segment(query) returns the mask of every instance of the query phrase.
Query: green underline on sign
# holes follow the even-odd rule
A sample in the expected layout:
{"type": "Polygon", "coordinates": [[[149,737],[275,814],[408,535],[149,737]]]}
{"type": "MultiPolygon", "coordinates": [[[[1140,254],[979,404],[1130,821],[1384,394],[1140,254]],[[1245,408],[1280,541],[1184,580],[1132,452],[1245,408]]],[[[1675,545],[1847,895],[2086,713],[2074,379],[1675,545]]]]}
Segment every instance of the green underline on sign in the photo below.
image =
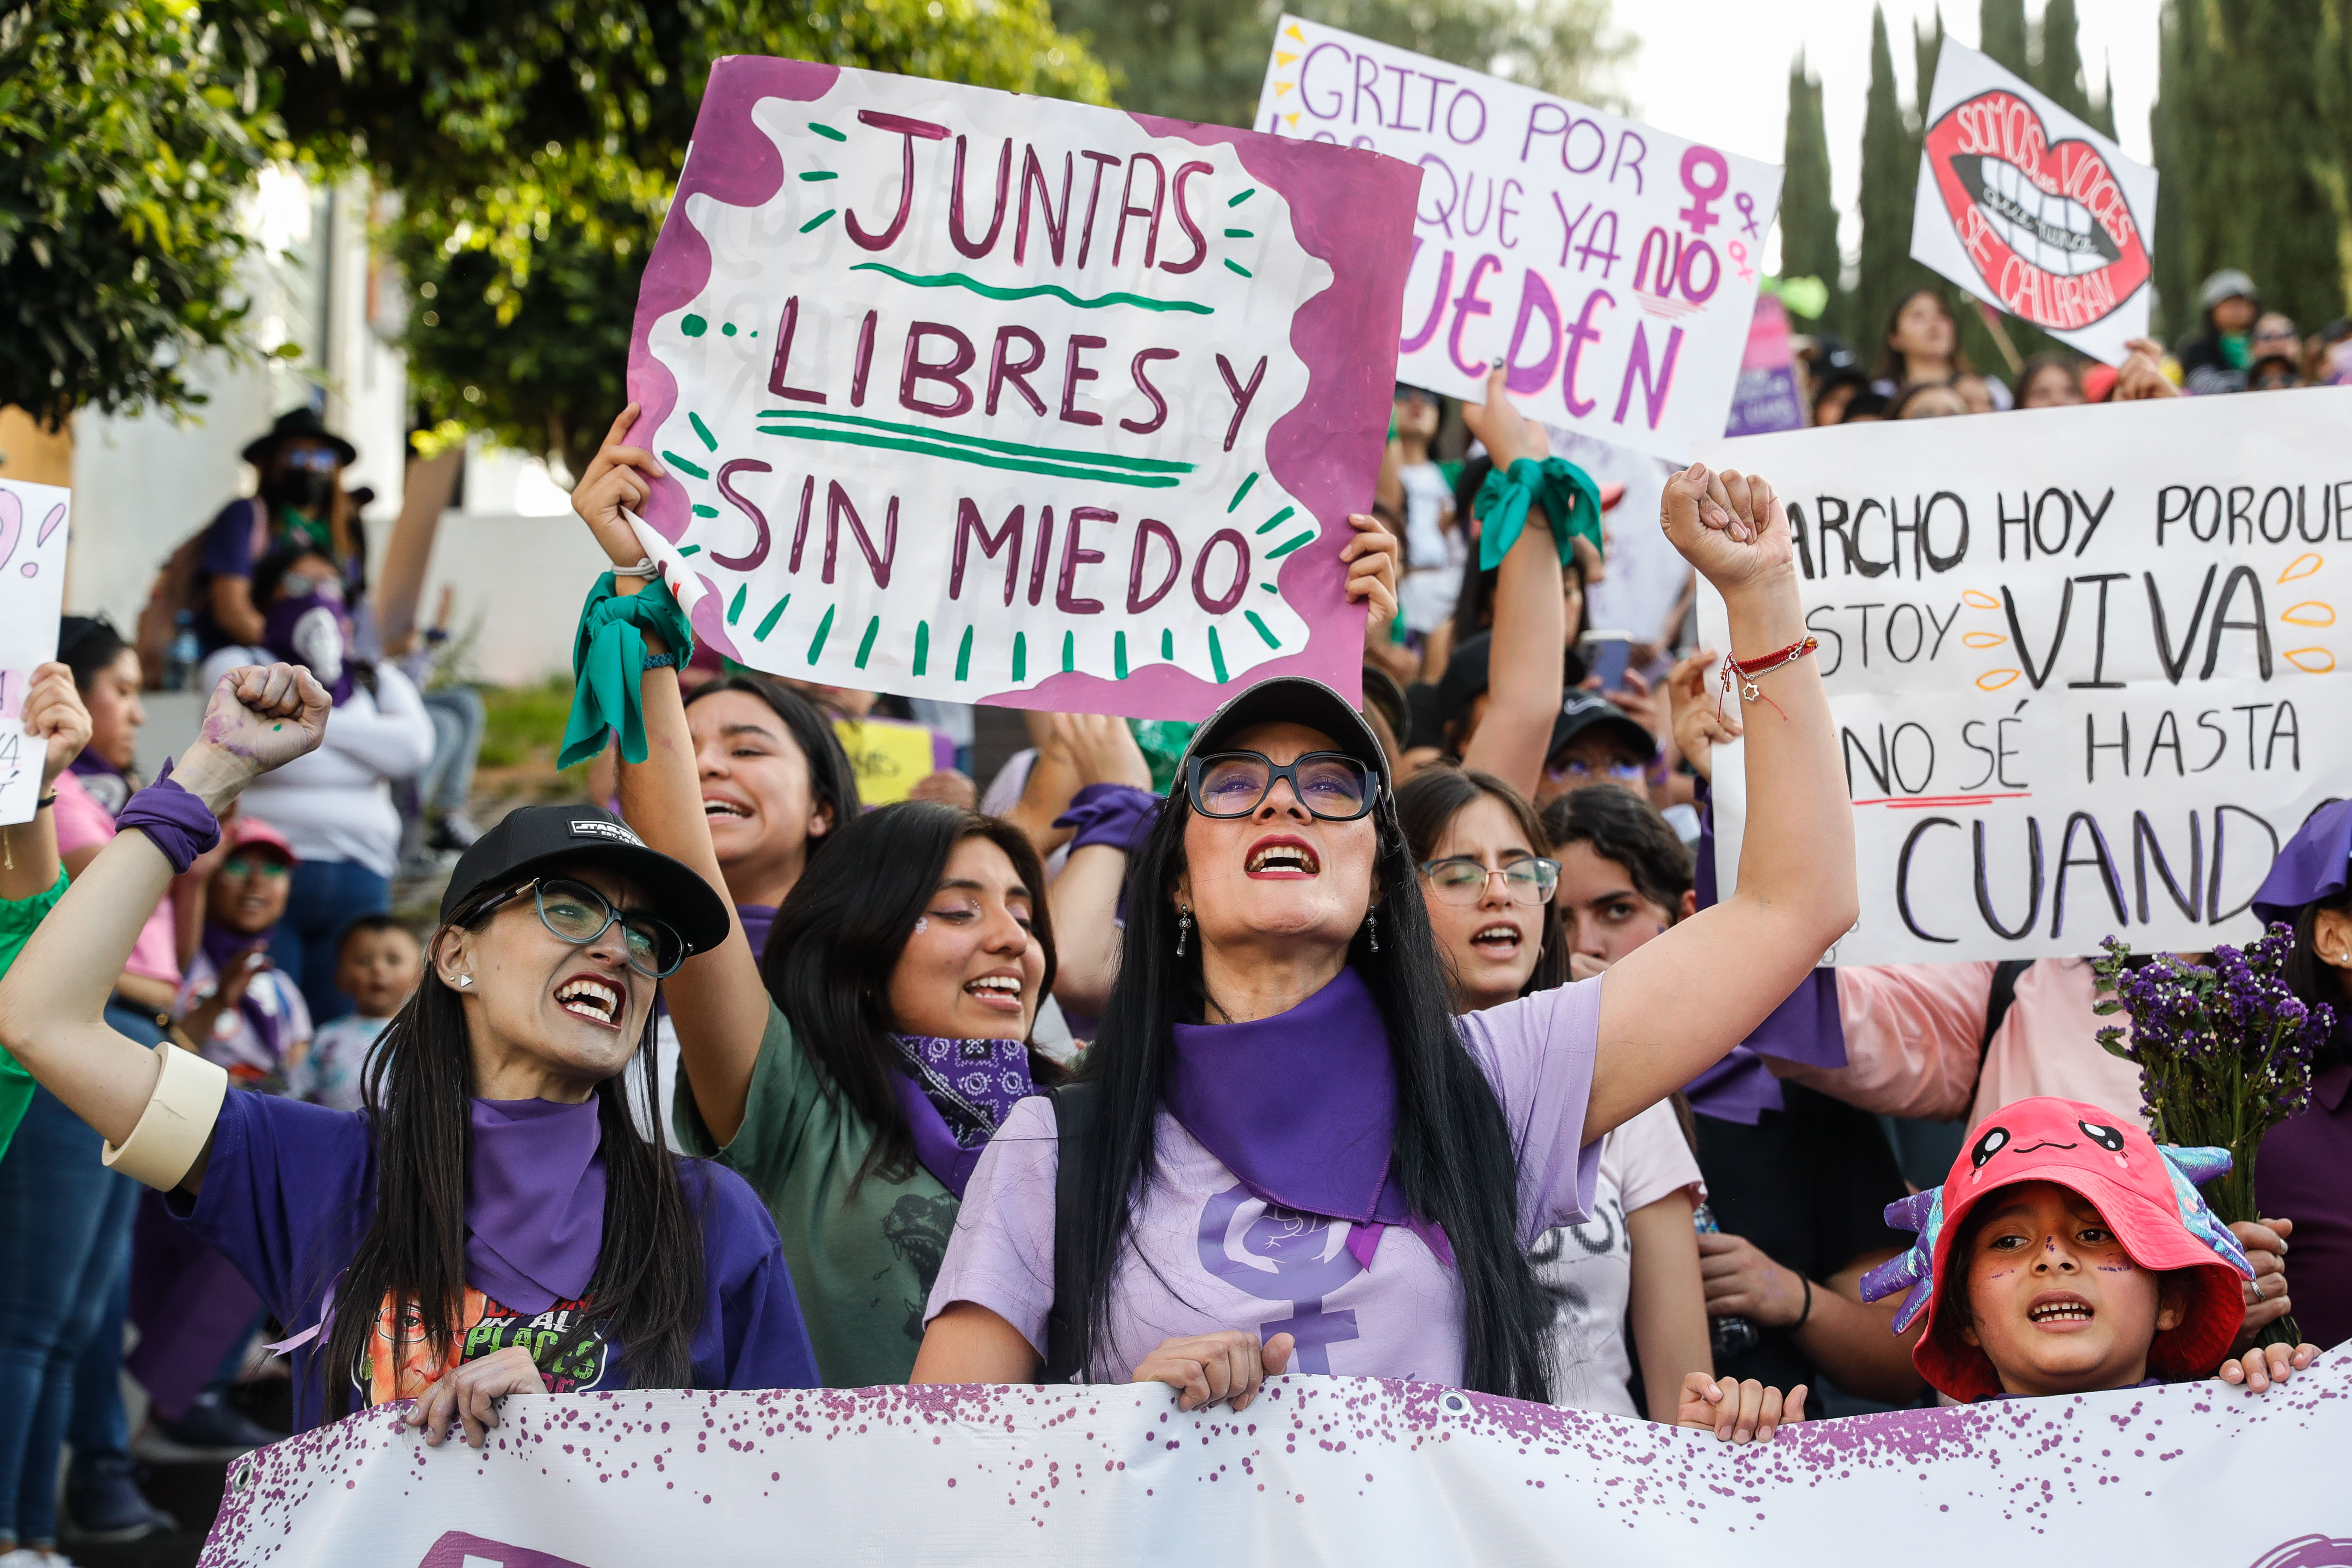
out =
{"type": "Polygon", "coordinates": [[[942,444],[938,440],[897,439],[821,426],[759,426],[761,434],[939,457],[983,467],[1058,478],[1087,479],[1141,488],[1174,488],[1181,481],[1173,475],[1135,475],[1104,468],[1078,467],[1070,462],[1052,463],[982,452],[942,444]]]}
{"type": "Polygon", "coordinates": [[[1194,464],[1173,460],[1129,458],[1108,453],[1022,444],[937,428],[859,416],[807,409],[778,409],[762,411],[756,417],[852,426],[919,440],[970,447],[1013,456],[1116,468],[1150,474],[1186,474],[1194,471],[1194,464]]]}
{"type": "Polygon", "coordinates": [[[1276,584],[1267,583],[1257,584],[1262,590],[1270,594],[1278,594],[1278,589],[1276,584]]]}
{"type": "Polygon", "coordinates": [[[1176,311],[1205,315],[1213,313],[1213,307],[1187,300],[1160,300],[1128,292],[1113,292],[1088,300],[1056,284],[1044,284],[1014,289],[988,285],[960,272],[931,275],[911,274],[882,263],[869,262],[855,265],[850,270],[874,270],[912,286],[926,288],[960,287],[989,299],[1009,302],[1044,296],[1054,297],[1080,309],[1100,309],[1122,304],[1154,311],[1176,311]]]}
{"type": "Polygon", "coordinates": [[[969,671],[975,628],[968,626],[959,644],[954,678],[959,682],[969,679],[969,671]]]}
{"type": "Polygon", "coordinates": [[[678,553],[682,555],[692,555],[699,552],[702,548],[698,543],[683,545],[679,547],[678,553]]]}
{"type": "Polygon", "coordinates": [[[862,637],[855,662],[857,668],[863,669],[866,668],[868,659],[878,633],[879,616],[876,616],[869,619],[869,623],[862,637]]]}
{"type": "Polygon", "coordinates": [[[755,627],[754,636],[756,640],[764,640],[774,628],[790,602],[791,595],[788,592],[771,608],[755,627]]]}
{"type": "Polygon", "coordinates": [[[1017,682],[1025,680],[1025,635],[1017,631],[1014,636],[1012,658],[1012,679],[1017,682]]]}
{"type": "Polygon", "coordinates": [[[748,584],[740,584],[729,606],[726,617],[728,625],[733,626],[738,623],[748,595],[748,584]]]}
{"type": "Polygon", "coordinates": [[[827,181],[838,178],[838,174],[831,171],[812,171],[800,174],[798,177],[804,182],[815,182],[827,181]]]}
{"type": "Polygon", "coordinates": [[[1223,232],[1224,237],[1231,238],[1244,239],[1255,237],[1254,232],[1249,230],[1234,227],[1226,227],[1223,232]]]}
{"type": "Polygon", "coordinates": [[[708,450],[715,453],[718,448],[718,443],[705,424],[697,414],[689,411],[688,416],[692,427],[708,450]]]}
{"type": "Polygon", "coordinates": [[[805,234],[810,233],[834,216],[837,209],[829,209],[822,212],[799,227],[798,233],[805,234]]]}
{"type": "Polygon", "coordinates": [[[1258,534],[1263,535],[1295,515],[1296,508],[1292,506],[1286,506],[1280,510],[1255,531],[1258,534]]]}
{"type": "Polygon", "coordinates": [[[1229,207],[1236,207],[1255,195],[1257,187],[1253,186],[1230,198],[1228,204],[1229,207]]]}
{"type": "Polygon", "coordinates": [[[911,673],[919,678],[927,674],[929,643],[928,621],[919,621],[915,640],[914,652],[911,673]]]}
{"type": "Polygon", "coordinates": [[[1212,625],[1208,629],[1208,637],[1213,670],[1218,685],[1228,683],[1229,677],[1216,627],[1212,625]]]}
{"type": "Polygon", "coordinates": [[[1114,645],[1116,679],[1123,680],[1129,677],[1129,667],[1126,637],[1122,629],[1115,632],[1114,645]]]}
{"type": "Polygon", "coordinates": [[[1066,630],[1062,654],[1062,667],[1064,673],[1072,672],[1075,668],[1075,637],[1074,630],[1066,630]]]}
{"type": "Polygon", "coordinates": [[[1240,503],[1249,491],[1259,476],[1258,471],[1254,470],[1243,480],[1228,504],[1227,510],[1229,514],[1238,508],[1240,503]]]}
{"type": "Polygon", "coordinates": [[[691,509],[692,514],[698,517],[713,518],[719,515],[716,508],[698,503],[693,505],[691,509]]]}
{"type": "Polygon", "coordinates": [[[1268,552],[1265,559],[1271,561],[1279,559],[1312,541],[1317,536],[1311,531],[1298,535],[1268,552]]]}
{"type": "Polygon", "coordinates": [[[665,448],[660,455],[664,459],[698,479],[709,479],[708,470],[665,448]]]}
{"type": "Polygon", "coordinates": [[[1257,614],[1254,611],[1244,611],[1244,616],[1271,649],[1279,649],[1281,646],[1279,639],[1275,636],[1257,614]]]}
{"type": "Polygon", "coordinates": [[[818,122],[807,122],[807,128],[812,132],[829,140],[838,142],[845,142],[847,138],[845,133],[830,126],[818,122]]]}
{"type": "Polygon", "coordinates": [[[1225,268],[1244,279],[1248,279],[1254,276],[1248,269],[1229,258],[1224,258],[1223,264],[1225,268]]]}
{"type": "Polygon", "coordinates": [[[817,628],[809,649],[807,658],[810,664],[815,665],[828,637],[837,606],[829,606],[824,613],[817,628]]]}
{"type": "Polygon", "coordinates": [[[1173,661],[1175,658],[1173,634],[1171,629],[1163,629],[1161,640],[1161,658],[1165,661],[1173,661]]]}

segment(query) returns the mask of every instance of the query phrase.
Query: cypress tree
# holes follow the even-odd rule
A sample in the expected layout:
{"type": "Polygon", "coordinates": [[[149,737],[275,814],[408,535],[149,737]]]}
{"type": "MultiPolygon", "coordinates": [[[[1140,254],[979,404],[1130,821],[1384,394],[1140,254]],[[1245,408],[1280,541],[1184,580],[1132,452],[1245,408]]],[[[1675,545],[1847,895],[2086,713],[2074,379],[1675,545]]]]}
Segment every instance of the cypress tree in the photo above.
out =
{"type": "Polygon", "coordinates": [[[2079,50],[2078,22],[2074,0],[2049,0],[2039,30],[2041,46],[2029,81],[2042,93],[2086,121],[2093,119],[2093,109],[2086,89],[2079,50]]]}
{"type": "Polygon", "coordinates": [[[1980,0],[1980,50],[2021,79],[2032,79],[2029,57],[2029,38],[2023,0],[1980,0]]]}
{"type": "Polygon", "coordinates": [[[1855,353],[1866,367],[1874,363],[1883,350],[1886,321],[1895,301],[1925,270],[1908,258],[1920,145],[1898,100],[1884,11],[1874,5],[1870,72],[1863,136],[1860,195],[1862,223],[1861,258],[1855,298],[1848,318],[1855,353]]]}
{"type": "Polygon", "coordinates": [[[1844,299],[1841,285],[1843,260],[1838,240],[1838,215],[1834,205],[1823,116],[1822,82],[1809,72],[1801,51],[1790,67],[1784,151],[1785,175],[1780,215],[1781,239],[1780,275],[1784,278],[1816,277],[1829,288],[1829,300],[1821,318],[1822,326],[1833,331],[1844,328],[1844,299]]]}
{"type": "Polygon", "coordinates": [[[2156,292],[2150,328],[2168,342],[2194,331],[2197,317],[2187,237],[2200,208],[2199,147],[2187,132],[2197,117],[2189,100],[2196,79],[2196,58],[2200,51],[2203,18],[2200,0],[2169,0],[2161,16],[2158,89],[2150,110],[2151,144],[2158,174],[2158,197],[2151,258],[2156,292]]]}

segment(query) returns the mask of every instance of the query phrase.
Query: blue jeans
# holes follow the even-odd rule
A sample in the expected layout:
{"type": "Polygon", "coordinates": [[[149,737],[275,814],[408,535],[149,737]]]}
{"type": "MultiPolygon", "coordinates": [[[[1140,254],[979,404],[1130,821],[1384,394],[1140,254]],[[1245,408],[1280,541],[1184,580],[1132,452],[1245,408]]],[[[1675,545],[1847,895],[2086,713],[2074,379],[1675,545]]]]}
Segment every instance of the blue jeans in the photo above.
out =
{"type": "Polygon", "coordinates": [[[436,689],[424,695],[423,702],[435,728],[436,742],[432,759],[415,780],[419,811],[432,815],[465,811],[469,797],[477,759],[486,729],[486,710],[479,692],[468,685],[436,689]]]}
{"type": "MultiPolygon", "coordinates": [[[[138,1185],[101,1165],[100,1136],[45,1089],[39,1089],[0,1165],[0,1540],[45,1546],[56,1539],[58,1463],[68,1423],[76,1411],[77,1365],[118,1304],[138,1185]]],[[[121,1319],[110,1318],[119,1359],[121,1319]]]]}
{"type": "MultiPolygon", "coordinates": [[[[75,1370],[73,1400],[66,1436],[77,1475],[93,1459],[110,1456],[127,1459],[129,1434],[121,1382],[130,1274],[129,1260],[130,1233],[127,1226],[121,1241],[124,1258],[75,1370]]],[[[163,1037],[151,1015],[116,1005],[106,1008],[106,1021],[119,1032],[149,1047],[160,1044],[163,1037]]],[[[138,1193],[134,1183],[132,1197],[134,1215],[138,1193]]]]}
{"type": "Polygon", "coordinates": [[[271,962],[300,988],[315,1026],[349,1014],[354,1005],[334,984],[339,941],[348,922],[363,914],[389,912],[391,905],[390,879],[354,861],[304,860],[294,869],[286,911],[269,945],[271,962]]]}

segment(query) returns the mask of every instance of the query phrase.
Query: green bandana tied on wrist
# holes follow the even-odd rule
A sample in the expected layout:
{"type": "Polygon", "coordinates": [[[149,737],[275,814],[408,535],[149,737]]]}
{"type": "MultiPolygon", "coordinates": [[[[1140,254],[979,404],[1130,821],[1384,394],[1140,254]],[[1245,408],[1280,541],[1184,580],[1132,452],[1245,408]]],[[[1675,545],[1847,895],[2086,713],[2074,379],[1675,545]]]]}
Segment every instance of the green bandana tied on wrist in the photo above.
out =
{"type": "Polygon", "coordinates": [[[1590,541],[1597,553],[1602,550],[1601,500],[1597,484],[1582,468],[1559,458],[1522,458],[1489,472],[1474,500],[1473,514],[1480,521],[1480,570],[1495,570],[1521,534],[1531,504],[1540,504],[1548,516],[1563,566],[1571,561],[1571,540],[1580,534],[1590,541]]]}
{"type": "Polygon", "coordinates": [[[609,731],[618,731],[622,759],[634,764],[647,756],[640,687],[646,649],[644,633],[654,632],[668,645],[681,665],[691,657],[694,642],[688,625],[667,584],[656,578],[632,597],[616,595],[612,573],[600,576],[583,605],[574,651],[575,694],[558,759],[559,768],[592,759],[603,750],[609,731]]]}

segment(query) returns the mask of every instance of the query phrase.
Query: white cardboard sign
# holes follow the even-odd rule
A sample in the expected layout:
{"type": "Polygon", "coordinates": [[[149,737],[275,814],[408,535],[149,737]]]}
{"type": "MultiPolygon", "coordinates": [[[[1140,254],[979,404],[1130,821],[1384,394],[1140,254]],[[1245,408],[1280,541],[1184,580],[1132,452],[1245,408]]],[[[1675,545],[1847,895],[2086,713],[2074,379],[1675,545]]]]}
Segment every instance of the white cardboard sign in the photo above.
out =
{"type": "MultiPolygon", "coordinates": [[[[2344,612],[2352,606],[2352,464],[2344,455],[2352,390],[2326,388],[1816,429],[1722,443],[1696,454],[1703,461],[1762,474],[1790,506],[1808,613],[1853,798],[1862,919],[1832,953],[1840,964],[2087,955],[2111,932],[2142,950],[2199,951],[2258,934],[2248,904],[2282,842],[2352,778],[2344,612]]],[[[1720,886],[1734,886],[1746,796],[1738,747],[1717,751],[1715,773],[1720,886]]],[[[1701,637],[1727,647],[1721,601],[1703,594],[1701,637]]],[[[1779,722],[1760,701],[1744,710],[1749,725],[1779,722]]]]}
{"type": "Polygon", "coordinates": [[[42,782],[44,747],[23,732],[22,709],[32,669],[56,657],[68,545],[70,493],[67,489],[0,478],[0,825],[28,822],[36,813],[42,782]]]}
{"type": "Polygon", "coordinates": [[[1478,403],[1493,360],[1507,356],[1518,405],[1541,422],[1675,460],[1723,433],[1749,334],[1764,246],[1776,213],[1782,171],[1600,110],[1287,15],[1278,26],[1256,119],[1259,131],[1371,149],[1416,163],[1423,170],[1398,353],[1399,380],[1478,403]]]}
{"type": "Polygon", "coordinates": [[[2096,358],[2117,364],[2126,357],[2126,340],[2147,336],[2158,183],[2155,170],[2130,161],[2113,142],[1987,57],[1947,39],[1942,47],[1928,108],[1916,199],[1911,256],[1954,282],[2096,358]]]}

